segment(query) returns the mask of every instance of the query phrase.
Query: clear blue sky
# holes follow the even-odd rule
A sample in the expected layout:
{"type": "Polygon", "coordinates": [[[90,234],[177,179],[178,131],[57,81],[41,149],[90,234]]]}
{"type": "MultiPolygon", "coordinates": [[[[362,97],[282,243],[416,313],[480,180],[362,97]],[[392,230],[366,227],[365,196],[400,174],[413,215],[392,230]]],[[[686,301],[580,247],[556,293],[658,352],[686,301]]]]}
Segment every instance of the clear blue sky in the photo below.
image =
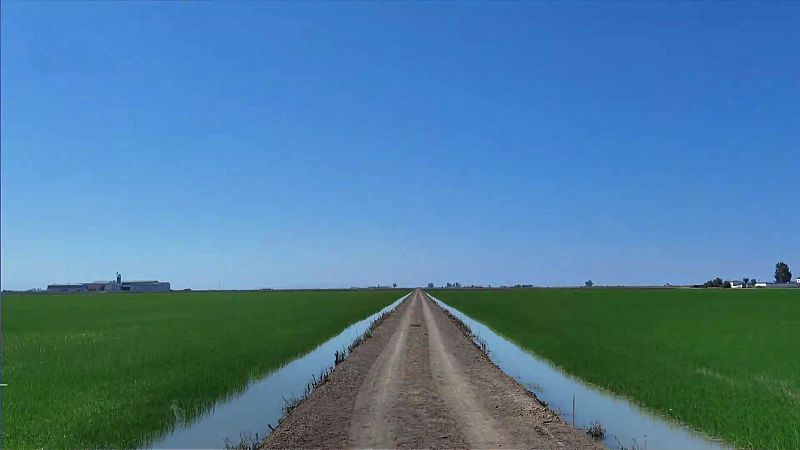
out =
{"type": "Polygon", "coordinates": [[[776,261],[784,260],[800,275],[800,4],[796,3],[382,3],[250,3],[208,2],[28,3],[5,1],[2,13],[2,288],[44,287],[47,283],[109,279],[119,270],[127,278],[169,280],[177,288],[331,287],[395,282],[412,286],[432,282],[578,284],[589,278],[600,284],[699,283],[714,276],[770,278],[776,261]]]}

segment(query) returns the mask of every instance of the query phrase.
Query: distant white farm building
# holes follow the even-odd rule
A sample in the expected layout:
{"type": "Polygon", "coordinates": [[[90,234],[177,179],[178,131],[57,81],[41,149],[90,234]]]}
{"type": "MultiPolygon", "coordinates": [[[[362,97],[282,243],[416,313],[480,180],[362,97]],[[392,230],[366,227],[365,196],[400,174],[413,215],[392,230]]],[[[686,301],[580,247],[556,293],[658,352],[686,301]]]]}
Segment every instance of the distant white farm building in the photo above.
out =
{"type": "Polygon", "coordinates": [[[113,290],[114,281],[96,281],[89,283],[84,283],[88,291],[93,292],[100,291],[113,290]]]}
{"type": "Polygon", "coordinates": [[[61,292],[65,293],[70,292],[84,292],[88,290],[85,284],[73,283],[68,283],[66,284],[49,284],[47,287],[47,292],[61,292]]]}
{"type": "Polygon", "coordinates": [[[162,282],[155,280],[127,281],[123,281],[120,274],[117,272],[115,280],[107,281],[97,281],[86,283],[52,284],[48,285],[47,292],[113,292],[118,291],[141,292],[166,292],[170,291],[171,287],[169,282],[162,282]]]}
{"type": "Polygon", "coordinates": [[[764,288],[800,288],[800,282],[793,283],[789,282],[785,283],[765,282],[759,282],[754,286],[764,288]]]}
{"type": "Polygon", "coordinates": [[[143,281],[126,281],[122,282],[122,291],[139,292],[159,292],[170,291],[170,282],[161,282],[154,280],[147,280],[143,281]]]}

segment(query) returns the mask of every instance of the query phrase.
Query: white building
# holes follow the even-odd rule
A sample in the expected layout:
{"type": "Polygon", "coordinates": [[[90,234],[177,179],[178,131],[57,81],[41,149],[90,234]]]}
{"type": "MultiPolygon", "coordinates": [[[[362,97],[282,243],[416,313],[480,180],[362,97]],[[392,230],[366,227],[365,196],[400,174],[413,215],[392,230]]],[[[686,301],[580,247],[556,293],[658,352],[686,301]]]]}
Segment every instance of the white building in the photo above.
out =
{"type": "Polygon", "coordinates": [[[170,291],[170,282],[161,282],[154,280],[145,280],[143,281],[122,281],[122,291],[139,292],[163,292],[170,291]]]}
{"type": "Polygon", "coordinates": [[[89,290],[85,284],[75,283],[68,283],[66,284],[51,284],[47,286],[47,292],[56,292],[60,293],[75,292],[85,292],[89,290]]]}
{"type": "Polygon", "coordinates": [[[122,281],[121,275],[117,272],[115,280],[107,281],[97,281],[89,283],[54,284],[48,285],[47,292],[99,292],[118,291],[141,292],[168,292],[171,288],[169,282],[161,282],[154,280],[132,281],[122,281]]]}
{"type": "Polygon", "coordinates": [[[766,282],[757,282],[755,285],[755,287],[760,288],[758,287],[764,288],[768,287],[766,282]]]}

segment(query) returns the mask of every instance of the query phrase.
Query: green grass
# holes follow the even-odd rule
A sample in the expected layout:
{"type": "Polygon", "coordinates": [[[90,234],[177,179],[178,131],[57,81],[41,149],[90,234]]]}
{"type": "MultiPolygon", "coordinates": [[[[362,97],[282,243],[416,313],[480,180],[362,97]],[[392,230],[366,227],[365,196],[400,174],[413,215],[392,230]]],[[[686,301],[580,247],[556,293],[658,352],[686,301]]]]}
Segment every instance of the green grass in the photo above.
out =
{"type": "Polygon", "coordinates": [[[2,299],[2,379],[9,387],[2,387],[2,443],[5,448],[38,448],[137,447],[171,428],[178,416],[195,417],[217,401],[238,392],[250,381],[309,351],[350,324],[377,311],[406,293],[398,291],[331,291],[277,292],[202,292],[143,294],[121,294],[4,295],[2,299]]]}
{"type": "Polygon", "coordinates": [[[696,290],[662,289],[594,289],[564,289],[445,291],[435,293],[440,299],[572,374],[709,434],[720,437],[739,447],[800,449],[800,289],[696,290]]]}

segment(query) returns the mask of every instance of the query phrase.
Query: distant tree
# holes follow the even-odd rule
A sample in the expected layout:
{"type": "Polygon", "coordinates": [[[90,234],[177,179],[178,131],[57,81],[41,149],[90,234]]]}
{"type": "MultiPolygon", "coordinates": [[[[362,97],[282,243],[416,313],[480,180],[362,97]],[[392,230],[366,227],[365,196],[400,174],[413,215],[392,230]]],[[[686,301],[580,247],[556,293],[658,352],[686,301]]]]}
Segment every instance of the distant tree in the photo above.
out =
{"type": "Polygon", "coordinates": [[[755,286],[757,282],[756,278],[751,278],[750,281],[750,285],[751,287],[755,287],[755,286]]]}
{"type": "Polygon", "coordinates": [[[447,282],[446,285],[447,288],[451,288],[452,286],[453,285],[449,282],[447,282]]]}
{"type": "Polygon", "coordinates": [[[458,288],[462,287],[461,286],[459,282],[455,282],[457,283],[454,283],[454,287],[458,288]]]}
{"type": "Polygon", "coordinates": [[[749,278],[746,278],[746,277],[742,279],[743,283],[743,287],[747,287],[749,284],[749,278]]]}
{"type": "Polygon", "coordinates": [[[397,283],[393,283],[393,288],[396,288],[397,287],[397,283]]]}
{"type": "Polygon", "coordinates": [[[430,282],[428,284],[428,288],[430,289],[434,288],[434,283],[430,282]]]}
{"type": "Polygon", "coordinates": [[[592,287],[594,283],[590,280],[588,280],[585,282],[585,286],[588,287],[592,287]]]}
{"type": "Polygon", "coordinates": [[[792,273],[789,268],[787,264],[783,262],[776,263],[774,276],[777,283],[788,283],[792,277],[792,273]]]}
{"type": "Polygon", "coordinates": [[[722,285],[722,288],[731,288],[731,283],[729,281],[725,281],[722,285]]]}
{"type": "Polygon", "coordinates": [[[703,287],[722,287],[723,285],[723,280],[719,277],[717,277],[712,280],[706,281],[703,285],[703,287]]]}

